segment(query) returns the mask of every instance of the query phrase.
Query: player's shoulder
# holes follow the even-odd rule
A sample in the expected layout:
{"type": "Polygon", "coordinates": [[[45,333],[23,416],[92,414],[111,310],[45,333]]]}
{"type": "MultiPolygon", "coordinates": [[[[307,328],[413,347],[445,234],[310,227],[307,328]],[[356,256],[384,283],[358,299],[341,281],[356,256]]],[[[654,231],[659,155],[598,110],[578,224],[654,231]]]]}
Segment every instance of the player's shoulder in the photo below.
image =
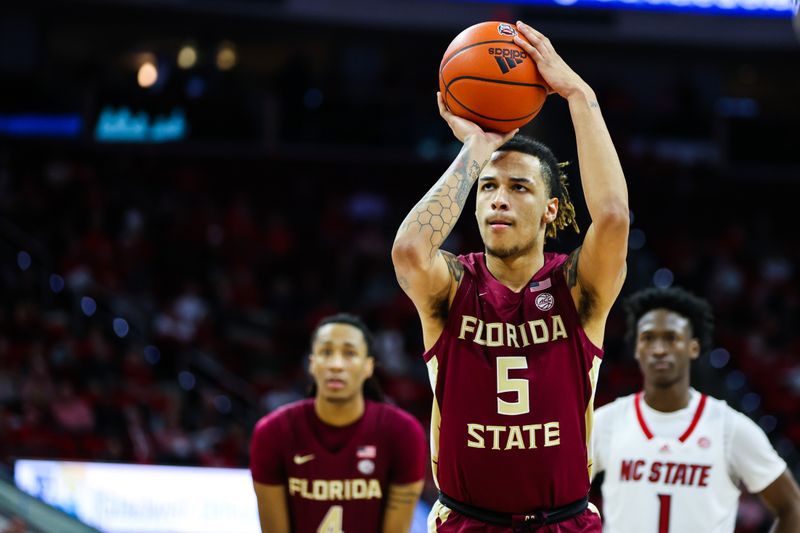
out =
{"type": "Polygon", "coordinates": [[[707,394],[702,394],[705,398],[705,404],[701,420],[720,419],[727,424],[736,424],[742,418],[747,418],[746,416],[733,408],[724,400],[707,394]]]}
{"type": "Polygon", "coordinates": [[[749,417],[745,414],[732,407],[724,400],[708,396],[706,404],[712,408],[712,412],[718,417],[722,418],[731,431],[762,431],[756,423],[749,417]]]}
{"type": "Polygon", "coordinates": [[[368,400],[371,410],[381,426],[386,428],[393,429],[397,428],[402,429],[415,428],[422,428],[421,423],[412,415],[406,411],[394,405],[383,402],[373,402],[368,400]]]}
{"type": "Polygon", "coordinates": [[[595,419],[614,419],[624,415],[628,410],[632,409],[635,397],[635,393],[630,395],[622,396],[600,407],[596,408],[594,413],[595,419]]]}
{"type": "Polygon", "coordinates": [[[313,402],[313,399],[304,399],[286,404],[261,417],[256,424],[254,428],[254,434],[261,434],[267,432],[278,431],[287,426],[292,426],[304,416],[306,411],[313,402]]]}
{"type": "Polygon", "coordinates": [[[479,276],[481,269],[481,265],[484,260],[483,258],[484,254],[481,252],[476,252],[465,254],[455,256],[459,262],[463,265],[465,271],[474,276],[479,276]]]}

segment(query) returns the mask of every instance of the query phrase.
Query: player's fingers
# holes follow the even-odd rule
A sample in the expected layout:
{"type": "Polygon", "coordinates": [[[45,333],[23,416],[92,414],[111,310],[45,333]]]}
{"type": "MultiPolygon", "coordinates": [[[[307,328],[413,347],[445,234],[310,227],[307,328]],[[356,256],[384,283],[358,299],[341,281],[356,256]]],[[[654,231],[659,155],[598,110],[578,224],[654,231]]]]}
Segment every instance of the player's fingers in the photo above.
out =
{"type": "Polygon", "coordinates": [[[535,60],[538,64],[538,60],[542,59],[542,55],[535,46],[525,39],[519,35],[514,36],[514,42],[519,46],[535,60]]]}
{"type": "Polygon", "coordinates": [[[501,146],[510,140],[519,130],[519,128],[515,128],[515,129],[505,134],[501,143],[501,146]]]}
{"type": "Polygon", "coordinates": [[[547,37],[537,30],[521,21],[517,21],[517,29],[541,52],[553,50],[552,44],[547,37]]]}
{"type": "Polygon", "coordinates": [[[441,116],[446,119],[448,118],[449,112],[445,104],[441,93],[437,91],[437,103],[439,110],[441,116]]]}

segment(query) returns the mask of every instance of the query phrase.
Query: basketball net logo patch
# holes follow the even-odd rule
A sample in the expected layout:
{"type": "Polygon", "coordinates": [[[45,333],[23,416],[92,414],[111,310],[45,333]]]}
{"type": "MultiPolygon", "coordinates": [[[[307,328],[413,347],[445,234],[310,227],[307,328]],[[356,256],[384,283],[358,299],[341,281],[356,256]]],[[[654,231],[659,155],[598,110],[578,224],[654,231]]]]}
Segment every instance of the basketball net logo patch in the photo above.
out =
{"type": "Polygon", "coordinates": [[[538,295],[535,300],[535,304],[538,309],[542,311],[547,311],[551,309],[554,305],[554,297],[549,293],[545,292],[538,295]]]}
{"type": "Polygon", "coordinates": [[[516,28],[513,25],[504,23],[499,24],[497,29],[499,34],[503,36],[512,37],[516,36],[517,34],[516,28]]]}

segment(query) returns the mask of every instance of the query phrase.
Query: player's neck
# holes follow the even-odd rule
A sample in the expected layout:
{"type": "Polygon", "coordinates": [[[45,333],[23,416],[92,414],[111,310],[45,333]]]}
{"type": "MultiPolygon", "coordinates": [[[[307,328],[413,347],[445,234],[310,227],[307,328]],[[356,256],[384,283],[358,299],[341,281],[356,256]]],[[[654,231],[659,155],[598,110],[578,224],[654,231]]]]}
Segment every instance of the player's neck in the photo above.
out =
{"type": "Polygon", "coordinates": [[[544,252],[540,249],[536,249],[524,255],[505,258],[501,258],[485,253],[486,265],[489,271],[498,281],[511,290],[515,292],[519,292],[525,288],[534,274],[541,269],[544,264],[544,252]]]}
{"type": "Polygon", "coordinates": [[[346,426],[354,423],[362,417],[365,411],[365,401],[363,396],[359,394],[351,400],[340,402],[332,402],[317,396],[314,402],[315,413],[321,421],[330,426],[346,426]]]}
{"type": "Polygon", "coordinates": [[[655,385],[646,383],[645,388],[644,399],[647,405],[653,409],[662,412],[672,412],[686,408],[689,404],[691,397],[690,390],[687,383],[676,383],[666,388],[656,387],[655,385]]]}

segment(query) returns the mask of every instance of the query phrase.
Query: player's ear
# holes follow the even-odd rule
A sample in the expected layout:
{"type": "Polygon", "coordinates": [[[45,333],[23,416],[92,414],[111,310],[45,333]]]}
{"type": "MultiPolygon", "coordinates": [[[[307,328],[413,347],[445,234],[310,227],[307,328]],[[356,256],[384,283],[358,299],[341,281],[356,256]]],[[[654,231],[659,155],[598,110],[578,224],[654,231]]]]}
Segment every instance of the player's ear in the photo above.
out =
{"type": "Polygon", "coordinates": [[[558,213],[558,198],[550,198],[547,202],[544,215],[544,220],[545,224],[549,224],[555,221],[558,213]]]}
{"type": "Polygon", "coordinates": [[[365,363],[365,380],[373,376],[375,363],[375,358],[371,356],[367,356],[365,363]]]}
{"type": "Polygon", "coordinates": [[[692,338],[690,342],[689,347],[690,358],[693,360],[698,358],[700,354],[700,344],[697,338],[692,338]]]}

